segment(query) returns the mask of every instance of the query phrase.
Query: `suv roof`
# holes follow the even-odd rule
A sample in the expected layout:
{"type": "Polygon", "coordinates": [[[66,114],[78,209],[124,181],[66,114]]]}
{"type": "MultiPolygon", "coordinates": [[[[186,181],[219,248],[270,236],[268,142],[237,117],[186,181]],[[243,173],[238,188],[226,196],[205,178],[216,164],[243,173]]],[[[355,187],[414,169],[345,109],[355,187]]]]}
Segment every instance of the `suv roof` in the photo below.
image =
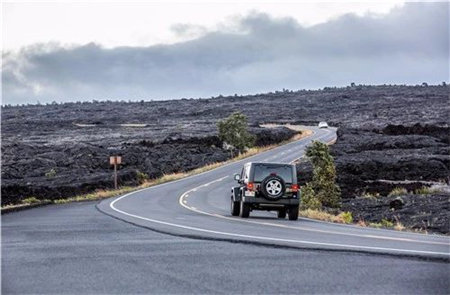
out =
{"type": "Polygon", "coordinates": [[[286,163],[282,163],[266,162],[247,162],[246,165],[266,165],[283,166],[292,166],[293,164],[286,163]]]}

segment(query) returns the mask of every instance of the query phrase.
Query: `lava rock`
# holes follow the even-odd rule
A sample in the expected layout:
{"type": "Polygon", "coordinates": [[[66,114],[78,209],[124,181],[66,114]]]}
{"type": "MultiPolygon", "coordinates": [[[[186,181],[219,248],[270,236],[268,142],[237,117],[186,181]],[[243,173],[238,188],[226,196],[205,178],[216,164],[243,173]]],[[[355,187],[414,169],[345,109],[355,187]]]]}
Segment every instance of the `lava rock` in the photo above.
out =
{"type": "Polygon", "coordinates": [[[345,201],[342,206],[342,210],[351,212],[355,221],[363,221],[367,223],[380,223],[383,219],[391,222],[395,224],[399,222],[406,227],[419,230],[444,234],[449,234],[450,230],[449,226],[450,222],[448,213],[450,208],[450,195],[446,193],[436,193],[428,195],[417,195],[411,194],[399,196],[395,196],[374,198],[357,198],[345,201]]]}
{"type": "MultiPolygon", "coordinates": [[[[448,175],[448,139],[444,135],[449,122],[449,86],[358,86],[357,90],[350,87],[331,88],[315,91],[306,90],[277,92],[242,96],[217,97],[210,99],[186,99],[166,101],[130,102],[77,102],[61,104],[16,106],[2,106],[2,189],[2,205],[32,196],[44,199],[66,197],[112,187],[112,171],[107,158],[112,155],[122,155],[124,162],[119,171],[121,184],[135,184],[138,173],[144,173],[152,178],[167,173],[190,170],[207,164],[228,159],[229,153],[223,149],[217,135],[217,122],[238,110],[247,116],[258,145],[265,145],[287,140],[293,131],[284,129],[269,130],[258,128],[260,123],[307,123],[314,126],[320,121],[326,121],[332,126],[340,127],[337,144],[333,148],[341,187],[345,196],[354,196],[375,185],[386,187],[379,180],[406,177],[421,180],[438,179],[448,175]]],[[[312,169],[299,166],[300,180],[307,181],[312,169]]]]}
{"type": "Polygon", "coordinates": [[[395,187],[402,186],[410,190],[414,190],[430,182],[437,182],[448,181],[450,173],[450,147],[445,142],[443,134],[450,131],[449,127],[436,127],[428,126],[424,128],[414,125],[413,130],[425,130],[419,135],[411,134],[410,129],[402,126],[395,132],[393,127],[369,130],[350,128],[339,128],[337,142],[332,147],[332,153],[335,159],[336,168],[338,177],[337,181],[342,190],[343,198],[351,198],[362,195],[366,192],[386,195],[395,187]],[[428,135],[424,132],[427,130],[439,130],[439,132],[435,131],[428,135]],[[387,135],[385,130],[390,130],[387,135]],[[407,133],[402,135],[401,131],[407,133]]]}

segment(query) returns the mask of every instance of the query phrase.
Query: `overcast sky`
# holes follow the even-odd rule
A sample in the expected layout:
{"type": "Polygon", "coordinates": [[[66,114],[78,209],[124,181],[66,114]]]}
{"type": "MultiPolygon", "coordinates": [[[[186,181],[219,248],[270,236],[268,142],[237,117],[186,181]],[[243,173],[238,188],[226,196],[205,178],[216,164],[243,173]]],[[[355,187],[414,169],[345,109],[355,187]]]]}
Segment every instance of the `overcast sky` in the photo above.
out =
{"type": "Polygon", "coordinates": [[[449,6],[448,2],[438,3],[366,2],[356,3],[301,3],[286,0],[281,4],[265,1],[243,1],[233,4],[217,1],[188,3],[179,0],[150,3],[59,3],[3,3],[2,17],[3,49],[2,104],[11,104],[62,101],[121,99],[137,100],[210,97],[220,95],[259,93],[287,88],[295,90],[347,85],[351,82],[367,84],[398,84],[439,83],[449,80],[449,6]]]}

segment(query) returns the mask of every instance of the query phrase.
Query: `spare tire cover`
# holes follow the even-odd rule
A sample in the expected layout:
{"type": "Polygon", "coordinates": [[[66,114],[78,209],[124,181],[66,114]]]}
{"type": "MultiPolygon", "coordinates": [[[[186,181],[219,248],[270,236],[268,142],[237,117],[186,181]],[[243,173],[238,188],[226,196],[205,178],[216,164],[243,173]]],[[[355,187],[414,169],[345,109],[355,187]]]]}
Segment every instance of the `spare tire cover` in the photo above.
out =
{"type": "Polygon", "coordinates": [[[261,183],[261,191],[265,198],[269,200],[276,200],[282,197],[285,192],[286,188],[284,180],[280,177],[275,175],[270,175],[263,179],[261,183]]]}

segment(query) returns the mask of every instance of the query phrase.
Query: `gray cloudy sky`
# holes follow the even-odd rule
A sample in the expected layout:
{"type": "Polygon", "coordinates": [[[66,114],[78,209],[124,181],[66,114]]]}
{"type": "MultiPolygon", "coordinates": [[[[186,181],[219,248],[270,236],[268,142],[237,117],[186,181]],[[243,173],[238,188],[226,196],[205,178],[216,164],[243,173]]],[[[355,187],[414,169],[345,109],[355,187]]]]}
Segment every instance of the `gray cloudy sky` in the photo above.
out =
{"type": "Polygon", "coordinates": [[[283,89],[297,89],[347,85],[351,82],[366,84],[417,84],[425,81],[434,84],[449,80],[449,3],[406,3],[387,12],[371,13],[343,14],[325,19],[317,23],[312,20],[302,24],[298,17],[258,12],[235,15],[212,29],[208,25],[192,22],[171,24],[172,34],[182,36],[178,39],[146,43],[152,45],[143,46],[96,42],[81,45],[54,43],[21,44],[18,40],[9,39],[15,46],[4,46],[2,76],[2,104],[12,104],[60,101],[123,99],[166,99],[188,97],[206,97],[219,95],[259,93],[283,89]]]}

